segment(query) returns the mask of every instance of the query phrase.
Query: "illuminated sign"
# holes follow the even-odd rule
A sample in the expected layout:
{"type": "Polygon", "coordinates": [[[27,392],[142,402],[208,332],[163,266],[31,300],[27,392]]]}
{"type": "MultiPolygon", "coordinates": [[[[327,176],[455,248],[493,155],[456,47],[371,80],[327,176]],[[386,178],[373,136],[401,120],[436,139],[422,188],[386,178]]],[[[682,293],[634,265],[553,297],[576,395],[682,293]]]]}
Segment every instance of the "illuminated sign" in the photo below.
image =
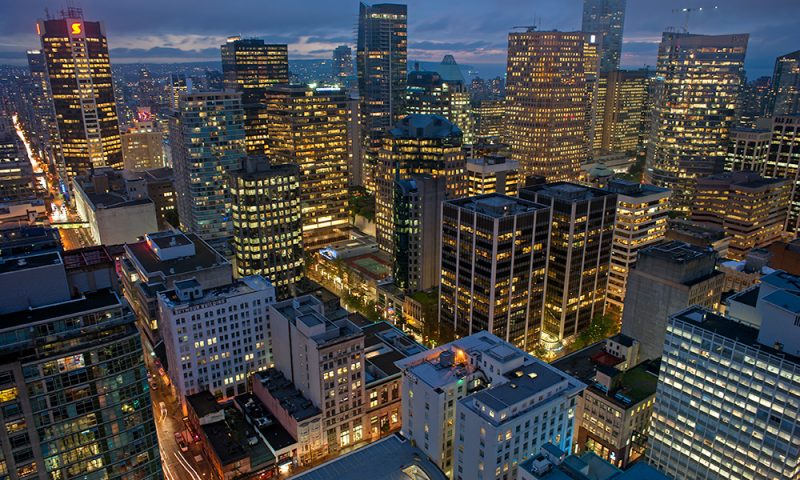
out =
{"type": "Polygon", "coordinates": [[[39,23],[36,24],[36,29],[37,35],[41,36],[41,27],[39,23]]]}
{"type": "Polygon", "coordinates": [[[79,22],[74,22],[70,24],[71,30],[71,34],[74,35],[78,35],[82,34],[82,24],[79,22]]]}

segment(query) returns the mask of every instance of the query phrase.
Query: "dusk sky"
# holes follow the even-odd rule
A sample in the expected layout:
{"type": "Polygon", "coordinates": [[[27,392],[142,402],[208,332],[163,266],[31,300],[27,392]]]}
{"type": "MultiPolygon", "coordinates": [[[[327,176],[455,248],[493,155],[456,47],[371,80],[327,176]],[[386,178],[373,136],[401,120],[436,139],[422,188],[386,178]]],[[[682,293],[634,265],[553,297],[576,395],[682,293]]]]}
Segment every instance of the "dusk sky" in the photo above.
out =
{"type": "MultiPolygon", "coordinates": [[[[219,60],[219,46],[228,35],[238,34],[289,44],[290,59],[329,58],[334,47],[342,43],[354,45],[358,3],[350,0],[133,0],[83,0],[75,4],[83,7],[86,19],[105,21],[113,63],[173,62],[219,60]]],[[[508,32],[515,26],[532,24],[535,16],[541,29],[575,30],[580,28],[582,0],[412,0],[407,2],[409,15],[409,60],[439,61],[444,54],[451,53],[459,63],[484,67],[496,74],[505,63],[508,32]]],[[[690,18],[689,31],[699,33],[750,33],[746,67],[750,77],[771,74],[775,57],[800,48],[800,0],[717,0],[718,10],[696,13],[690,18]]],[[[671,10],[686,6],[714,6],[711,0],[628,0],[622,63],[625,67],[653,66],[661,33],[668,26],[683,27],[685,15],[671,10]]],[[[24,63],[24,50],[39,47],[34,28],[36,19],[43,17],[46,6],[53,14],[65,4],[43,0],[0,0],[0,63],[24,63]]]]}

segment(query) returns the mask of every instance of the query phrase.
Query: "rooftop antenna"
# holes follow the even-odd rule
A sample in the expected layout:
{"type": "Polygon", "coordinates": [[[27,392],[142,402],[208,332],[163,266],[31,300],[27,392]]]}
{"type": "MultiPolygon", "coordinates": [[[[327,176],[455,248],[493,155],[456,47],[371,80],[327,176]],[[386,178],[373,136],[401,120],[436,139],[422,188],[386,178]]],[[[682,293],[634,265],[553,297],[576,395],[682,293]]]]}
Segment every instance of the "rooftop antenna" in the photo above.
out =
{"type": "Polygon", "coordinates": [[[718,9],[720,7],[716,6],[708,7],[701,6],[699,7],[686,7],[672,10],[673,13],[684,13],[685,15],[683,30],[684,33],[688,33],[688,29],[689,23],[690,18],[693,13],[699,13],[705,11],[713,11],[718,9]]]}

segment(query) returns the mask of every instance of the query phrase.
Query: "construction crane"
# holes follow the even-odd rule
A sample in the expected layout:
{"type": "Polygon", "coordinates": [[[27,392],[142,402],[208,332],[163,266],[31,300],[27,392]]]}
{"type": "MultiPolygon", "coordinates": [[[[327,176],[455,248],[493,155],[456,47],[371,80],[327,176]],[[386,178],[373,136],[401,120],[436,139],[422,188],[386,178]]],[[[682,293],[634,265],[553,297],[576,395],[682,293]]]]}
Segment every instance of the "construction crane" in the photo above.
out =
{"type": "Polygon", "coordinates": [[[684,33],[688,33],[688,26],[691,14],[706,11],[712,10],[716,10],[720,7],[716,6],[711,7],[686,7],[672,10],[673,13],[685,13],[685,19],[683,29],[684,33]]]}

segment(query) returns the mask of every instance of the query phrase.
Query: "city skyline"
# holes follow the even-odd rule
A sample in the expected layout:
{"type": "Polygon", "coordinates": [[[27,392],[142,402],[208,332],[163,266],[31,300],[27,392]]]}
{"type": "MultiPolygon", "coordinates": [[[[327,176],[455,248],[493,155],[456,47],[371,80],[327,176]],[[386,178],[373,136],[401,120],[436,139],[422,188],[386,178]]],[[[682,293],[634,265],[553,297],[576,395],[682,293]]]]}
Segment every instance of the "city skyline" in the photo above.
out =
{"type": "MultiPolygon", "coordinates": [[[[296,9],[286,1],[268,5],[241,4],[254,14],[240,15],[241,9],[234,5],[212,14],[203,6],[189,8],[184,0],[153,5],[162,12],[154,17],[142,4],[111,3],[88,0],[79,4],[90,17],[102,19],[109,34],[110,57],[113,63],[163,63],[219,61],[219,46],[230,35],[261,38],[270,43],[287,43],[291,60],[330,59],[332,50],[342,43],[354,46],[357,2],[337,3],[310,1],[319,8],[296,9]]],[[[414,61],[438,61],[446,54],[453,54],[460,64],[473,65],[486,77],[502,73],[505,62],[508,33],[519,25],[535,25],[544,30],[580,30],[582,0],[545,0],[534,3],[520,0],[505,0],[488,4],[473,0],[460,3],[455,15],[448,1],[433,5],[413,0],[408,2],[409,18],[409,66],[414,61]]],[[[800,43],[800,32],[792,27],[792,1],[769,0],[757,4],[746,0],[731,0],[712,10],[700,0],[661,2],[654,0],[641,0],[627,5],[621,63],[624,68],[654,67],[661,35],[669,26],[680,32],[686,21],[686,14],[676,10],[705,6],[707,10],[689,13],[689,32],[706,34],[749,33],[751,38],[745,70],[750,78],[771,74],[776,57],[790,52],[782,46],[800,43]]],[[[0,24],[0,64],[25,64],[24,51],[36,47],[35,20],[45,17],[45,7],[54,16],[64,5],[48,0],[6,5],[0,24]]]]}

